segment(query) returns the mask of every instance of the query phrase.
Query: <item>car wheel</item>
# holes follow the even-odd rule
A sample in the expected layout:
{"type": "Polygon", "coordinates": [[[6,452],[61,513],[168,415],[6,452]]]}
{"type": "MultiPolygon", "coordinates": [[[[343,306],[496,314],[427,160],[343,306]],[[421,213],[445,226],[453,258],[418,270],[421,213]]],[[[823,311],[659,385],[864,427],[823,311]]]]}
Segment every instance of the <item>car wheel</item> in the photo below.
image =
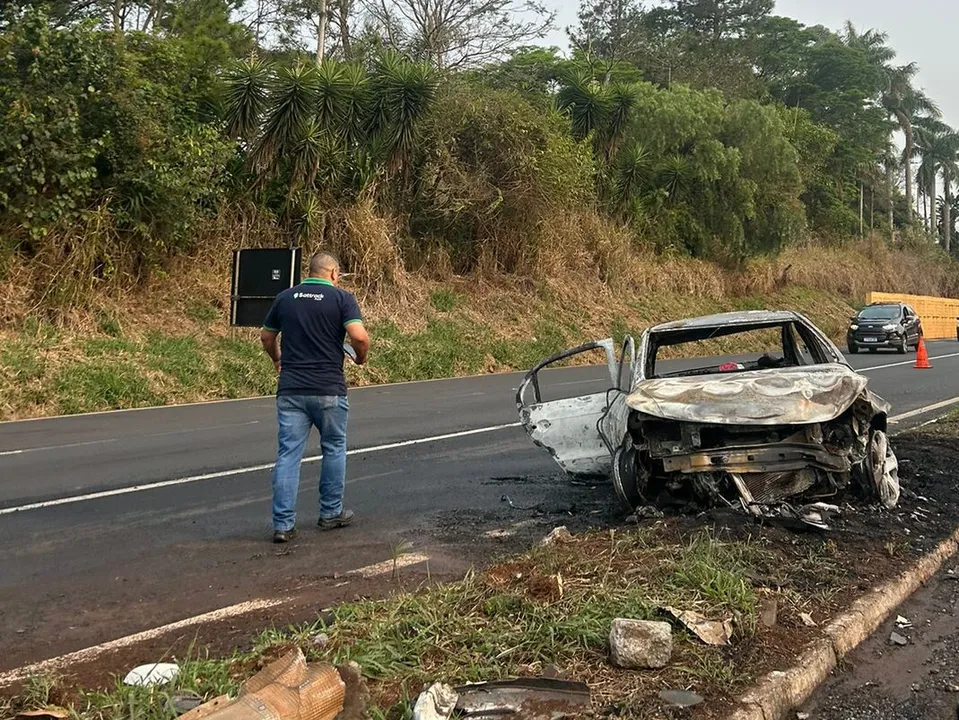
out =
{"type": "Polygon", "coordinates": [[[897,348],[897,352],[900,354],[906,354],[908,347],[908,341],[905,335],[902,338],[900,343],[897,348]]]}
{"type": "Polygon", "coordinates": [[[872,430],[869,437],[866,456],[856,469],[865,490],[879,500],[882,505],[888,509],[897,506],[900,494],[900,483],[898,473],[898,460],[889,443],[887,434],[880,430],[872,430]]]}
{"type": "Polygon", "coordinates": [[[625,442],[614,453],[612,465],[612,479],[615,492],[624,510],[630,512],[647,503],[642,491],[646,489],[645,477],[639,477],[645,474],[638,461],[637,450],[625,442]]]}
{"type": "MultiPolygon", "coordinates": [[[[853,355],[858,354],[859,350],[858,346],[854,343],[850,343],[847,345],[848,353],[853,355]]],[[[957,331],[957,340],[959,340],[959,331],[957,331]]]]}

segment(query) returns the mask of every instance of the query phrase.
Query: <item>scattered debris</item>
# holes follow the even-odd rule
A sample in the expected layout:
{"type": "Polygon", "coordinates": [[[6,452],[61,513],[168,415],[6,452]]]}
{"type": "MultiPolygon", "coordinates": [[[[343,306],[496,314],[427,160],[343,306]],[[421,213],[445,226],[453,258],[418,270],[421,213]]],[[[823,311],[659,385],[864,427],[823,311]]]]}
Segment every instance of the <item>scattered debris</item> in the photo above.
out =
{"type": "Polygon", "coordinates": [[[904,629],[913,627],[913,623],[903,616],[899,615],[895,622],[896,626],[904,629]]]}
{"type": "Polygon", "coordinates": [[[32,720],[36,719],[65,720],[70,717],[70,712],[63,708],[57,707],[47,707],[41,709],[21,712],[15,717],[20,718],[27,718],[32,720]]]}
{"type": "Polygon", "coordinates": [[[959,685],[951,684],[953,683],[949,683],[945,685],[945,689],[949,692],[954,693],[959,693],[959,685]]]}
{"type": "Polygon", "coordinates": [[[902,635],[893,631],[890,636],[890,643],[896,645],[900,646],[904,646],[908,644],[908,639],[902,635]]]}
{"type": "Polygon", "coordinates": [[[803,712],[797,712],[796,714],[797,720],[807,720],[811,717],[809,713],[803,712]]]}
{"type": "Polygon", "coordinates": [[[678,707],[683,707],[683,708],[696,706],[704,701],[704,697],[694,692],[681,690],[660,690],[659,695],[660,699],[678,707]]]}
{"type": "Polygon", "coordinates": [[[501,498],[501,502],[507,502],[512,509],[521,510],[534,510],[538,509],[536,505],[530,506],[521,506],[514,504],[512,500],[509,495],[504,494],[501,498]]]}
{"type": "Polygon", "coordinates": [[[130,671],[122,682],[127,685],[144,687],[165,684],[173,680],[179,672],[179,666],[172,663],[153,663],[139,666],[130,671]]]}
{"type": "Polygon", "coordinates": [[[362,669],[356,662],[352,661],[344,665],[337,666],[337,671],[345,685],[345,691],[344,706],[342,711],[335,720],[369,720],[370,693],[365,680],[362,669]]]}
{"type": "Polygon", "coordinates": [[[346,685],[335,667],[328,664],[308,665],[301,650],[297,648],[265,668],[243,684],[236,698],[222,696],[200,706],[183,715],[179,720],[233,720],[241,718],[245,720],[333,720],[343,711],[346,685]]]}
{"type": "Polygon", "coordinates": [[[316,649],[322,650],[326,648],[329,643],[329,636],[325,633],[319,633],[314,635],[312,639],[312,643],[316,649]]]}
{"type": "Polygon", "coordinates": [[[573,536],[565,525],[553,529],[540,543],[541,546],[549,546],[555,544],[565,544],[573,541],[573,536]]]}
{"type": "Polygon", "coordinates": [[[776,627],[778,620],[778,604],[777,597],[764,597],[760,600],[759,607],[759,616],[761,624],[765,627],[770,628],[776,627]]]}
{"type": "Polygon", "coordinates": [[[446,720],[450,718],[456,706],[458,695],[454,689],[446,684],[437,682],[420,694],[413,710],[413,720],[446,720]]]}
{"type": "Polygon", "coordinates": [[[179,716],[203,704],[203,698],[198,694],[190,692],[191,693],[180,693],[173,696],[171,700],[174,709],[179,716]]]}
{"type": "Polygon", "coordinates": [[[590,708],[591,700],[589,687],[583,683],[545,678],[531,678],[471,684],[456,688],[459,697],[455,705],[456,711],[464,717],[477,719],[496,720],[503,718],[515,718],[519,720],[561,720],[565,718],[581,717],[590,708]]]}
{"type": "Polygon", "coordinates": [[[664,513],[654,506],[646,505],[635,509],[634,513],[627,517],[625,522],[630,523],[638,523],[643,519],[660,519],[665,517],[664,513]]]}
{"type": "Polygon", "coordinates": [[[693,611],[681,610],[671,607],[663,607],[665,611],[685,626],[691,632],[697,636],[700,640],[709,645],[728,645],[733,632],[733,626],[731,618],[720,621],[708,620],[705,616],[693,611]]]}
{"type": "Polygon", "coordinates": [[[809,613],[804,612],[799,614],[801,621],[808,627],[816,627],[817,624],[809,613]]]}
{"type": "Polygon", "coordinates": [[[666,622],[637,620],[618,618],[613,620],[609,639],[611,660],[615,666],[625,669],[656,668],[664,667],[669,661],[672,653],[672,626],[666,622]]]}

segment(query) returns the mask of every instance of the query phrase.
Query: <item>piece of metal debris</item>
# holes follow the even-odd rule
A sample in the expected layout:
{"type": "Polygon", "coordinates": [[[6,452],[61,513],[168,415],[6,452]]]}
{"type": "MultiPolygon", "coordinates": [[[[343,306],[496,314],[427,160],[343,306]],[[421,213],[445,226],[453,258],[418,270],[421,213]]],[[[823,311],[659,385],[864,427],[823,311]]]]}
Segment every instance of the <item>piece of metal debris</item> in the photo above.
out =
{"type": "Polygon", "coordinates": [[[817,624],[809,613],[800,613],[799,616],[802,622],[808,627],[816,627],[817,624]]]}
{"type": "Polygon", "coordinates": [[[130,671],[124,679],[123,683],[127,685],[144,687],[165,684],[173,680],[179,672],[178,665],[171,663],[153,663],[139,666],[130,671]]]}
{"type": "Polygon", "coordinates": [[[458,694],[453,688],[443,683],[437,682],[419,695],[413,710],[413,720],[446,720],[451,717],[458,699],[458,694]]]}
{"type": "Polygon", "coordinates": [[[890,636],[890,643],[896,645],[900,646],[904,646],[908,644],[908,639],[902,635],[893,631],[890,636]]]}
{"type": "Polygon", "coordinates": [[[647,505],[636,508],[633,514],[629,515],[624,522],[631,523],[638,523],[644,519],[660,519],[665,517],[664,513],[656,507],[647,505]]]}
{"type": "Polygon", "coordinates": [[[664,610],[705,643],[713,646],[728,645],[733,632],[733,624],[731,619],[725,619],[721,621],[710,620],[696,611],[682,610],[666,606],[664,610]]]}
{"type": "Polygon", "coordinates": [[[661,690],[659,693],[659,698],[675,706],[684,708],[696,706],[704,701],[704,697],[694,692],[681,690],[661,690]]]}
{"type": "Polygon", "coordinates": [[[899,615],[896,619],[895,623],[898,627],[903,628],[909,628],[913,627],[913,623],[903,616],[899,615]]]}
{"type": "Polygon", "coordinates": [[[560,526],[555,528],[544,538],[540,542],[540,546],[550,546],[556,544],[565,544],[573,541],[573,537],[572,535],[566,526],[560,526]]]}
{"type": "Polygon", "coordinates": [[[559,720],[581,716],[590,709],[591,700],[589,687],[583,683],[545,678],[530,678],[471,684],[455,688],[459,696],[455,706],[458,717],[493,720],[508,718],[527,720],[559,720]]]}
{"type": "Polygon", "coordinates": [[[807,720],[811,717],[809,713],[803,712],[797,712],[796,716],[798,720],[807,720]]]}
{"type": "Polygon", "coordinates": [[[177,715],[181,715],[192,710],[197,707],[203,704],[203,698],[198,694],[191,692],[185,693],[178,693],[171,698],[171,704],[177,715]]]}
{"type": "Polygon", "coordinates": [[[520,506],[515,504],[512,500],[509,495],[504,494],[501,498],[501,502],[507,502],[512,509],[521,510],[535,510],[538,506],[520,506]]]}

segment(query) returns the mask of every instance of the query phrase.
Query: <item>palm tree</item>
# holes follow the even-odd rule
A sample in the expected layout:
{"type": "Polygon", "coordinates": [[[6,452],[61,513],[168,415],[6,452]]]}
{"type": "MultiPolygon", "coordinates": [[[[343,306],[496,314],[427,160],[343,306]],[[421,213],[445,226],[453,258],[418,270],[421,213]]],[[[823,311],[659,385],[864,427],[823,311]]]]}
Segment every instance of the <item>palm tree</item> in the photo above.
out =
{"type": "Polygon", "coordinates": [[[918,69],[914,62],[906,65],[886,68],[885,74],[886,88],[882,96],[882,104],[888,113],[896,122],[904,137],[905,180],[907,206],[911,209],[913,196],[911,164],[915,152],[914,125],[924,119],[937,119],[941,117],[941,112],[937,105],[924,93],[913,86],[912,81],[918,69]]]}
{"type": "Polygon", "coordinates": [[[917,150],[923,160],[918,173],[929,185],[930,209],[930,219],[934,228],[936,224],[936,188],[937,178],[940,174],[943,179],[944,195],[942,244],[947,253],[951,253],[951,222],[952,184],[959,179],[959,134],[950,128],[943,133],[940,128],[933,129],[917,128],[917,150]]]}
{"type": "Polygon", "coordinates": [[[883,87],[880,100],[882,105],[904,136],[905,188],[907,205],[911,219],[913,203],[913,180],[911,165],[915,150],[914,125],[924,119],[938,120],[941,116],[940,108],[922,91],[913,85],[919,67],[914,63],[903,65],[892,65],[897,53],[887,44],[888,34],[871,29],[861,34],[852,23],[847,23],[845,37],[846,43],[865,52],[871,64],[880,71],[883,87]]]}

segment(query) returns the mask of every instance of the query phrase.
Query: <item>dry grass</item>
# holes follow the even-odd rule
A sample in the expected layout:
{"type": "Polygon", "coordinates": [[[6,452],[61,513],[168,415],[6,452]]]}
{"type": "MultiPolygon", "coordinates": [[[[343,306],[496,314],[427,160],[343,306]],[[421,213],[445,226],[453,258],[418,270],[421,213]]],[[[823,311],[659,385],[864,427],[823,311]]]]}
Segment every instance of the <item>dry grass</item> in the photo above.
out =
{"type": "MultiPolygon", "coordinates": [[[[442,243],[418,242],[413,249],[400,219],[377,214],[368,203],[331,211],[302,243],[305,255],[323,246],[340,254],[352,275],[344,285],[358,295],[376,342],[370,368],[350,373],[355,385],[520,369],[557,350],[597,337],[639,335],[647,325],[680,317],[723,311],[780,307],[801,310],[837,339],[851,311],[869,289],[959,296],[957,265],[924,244],[893,247],[878,239],[840,244],[804,243],[771,258],[756,258],[737,270],[674,254],[658,254],[638,243],[632,233],[589,213],[569,212],[533,227],[527,240],[501,236],[481,251],[469,276],[452,274],[453,261],[442,243]],[[505,273],[497,260],[508,249],[523,272],[505,273]]],[[[171,258],[165,268],[136,283],[131,272],[121,272],[122,247],[119,240],[95,213],[61,245],[46,243],[44,253],[29,263],[8,255],[0,269],[0,335],[6,346],[0,358],[0,413],[5,419],[79,410],[210,399],[271,391],[273,378],[258,351],[255,330],[230,330],[227,323],[232,252],[238,247],[283,246],[290,241],[251,208],[231,207],[205,225],[196,242],[202,253],[171,258]],[[106,270],[101,257],[112,253],[117,271],[106,270]],[[75,241],[84,251],[68,254],[62,249],[75,241]],[[178,362],[188,362],[191,371],[178,370],[178,362]],[[79,242],[92,234],[97,243],[79,242]]]]}

